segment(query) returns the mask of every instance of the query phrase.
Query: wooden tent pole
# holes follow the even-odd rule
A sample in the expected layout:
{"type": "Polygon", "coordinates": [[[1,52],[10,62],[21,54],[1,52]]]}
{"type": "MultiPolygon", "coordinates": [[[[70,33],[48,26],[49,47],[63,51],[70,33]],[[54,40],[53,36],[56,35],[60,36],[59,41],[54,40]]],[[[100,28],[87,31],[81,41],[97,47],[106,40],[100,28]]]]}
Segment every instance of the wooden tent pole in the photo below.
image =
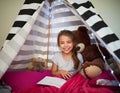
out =
{"type": "MultiPolygon", "coordinates": [[[[50,24],[50,20],[51,10],[49,10],[49,14],[48,27],[48,38],[47,49],[47,53],[46,66],[48,67],[49,55],[49,51],[50,39],[50,26],[51,28],[50,24]]],[[[50,4],[51,7],[51,2],[49,2],[50,4]]]]}

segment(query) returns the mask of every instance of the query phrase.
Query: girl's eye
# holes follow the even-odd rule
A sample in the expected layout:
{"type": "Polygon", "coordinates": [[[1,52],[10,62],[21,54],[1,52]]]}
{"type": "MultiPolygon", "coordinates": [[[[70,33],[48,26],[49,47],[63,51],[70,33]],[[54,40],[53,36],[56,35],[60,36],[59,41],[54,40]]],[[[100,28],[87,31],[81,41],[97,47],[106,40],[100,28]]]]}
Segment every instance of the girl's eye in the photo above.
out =
{"type": "MultiPolygon", "coordinates": [[[[67,41],[66,43],[70,44],[71,43],[73,42],[71,41],[67,41]]],[[[65,42],[60,42],[60,44],[64,44],[65,42]]]]}
{"type": "Polygon", "coordinates": [[[64,42],[60,42],[60,44],[64,44],[64,42]]]}
{"type": "Polygon", "coordinates": [[[72,41],[67,41],[67,43],[72,43],[72,41]]]}

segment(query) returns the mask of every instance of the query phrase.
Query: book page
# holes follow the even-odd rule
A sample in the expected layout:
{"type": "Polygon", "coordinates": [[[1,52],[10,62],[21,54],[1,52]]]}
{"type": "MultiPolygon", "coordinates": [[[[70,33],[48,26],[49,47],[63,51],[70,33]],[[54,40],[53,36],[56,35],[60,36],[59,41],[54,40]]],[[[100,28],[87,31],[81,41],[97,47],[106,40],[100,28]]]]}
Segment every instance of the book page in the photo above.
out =
{"type": "Polygon", "coordinates": [[[47,76],[45,77],[41,80],[38,82],[37,83],[37,84],[46,85],[54,86],[58,88],[59,88],[67,81],[64,79],[56,77],[47,76]]]}

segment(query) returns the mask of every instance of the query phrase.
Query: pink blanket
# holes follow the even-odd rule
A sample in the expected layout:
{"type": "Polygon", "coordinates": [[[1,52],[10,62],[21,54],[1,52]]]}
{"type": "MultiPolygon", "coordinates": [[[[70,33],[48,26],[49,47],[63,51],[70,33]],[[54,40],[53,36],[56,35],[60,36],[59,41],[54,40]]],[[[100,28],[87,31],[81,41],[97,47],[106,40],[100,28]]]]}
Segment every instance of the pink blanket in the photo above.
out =
{"type": "Polygon", "coordinates": [[[106,87],[93,87],[89,85],[89,80],[85,78],[79,74],[76,74],[76,75],[67,81],[61,88],[57,88],[53,86],[49,86],[37,85],[33,87],[20,92],[18,93],[116,93],[114,92],[110,89],[106,87]]]}

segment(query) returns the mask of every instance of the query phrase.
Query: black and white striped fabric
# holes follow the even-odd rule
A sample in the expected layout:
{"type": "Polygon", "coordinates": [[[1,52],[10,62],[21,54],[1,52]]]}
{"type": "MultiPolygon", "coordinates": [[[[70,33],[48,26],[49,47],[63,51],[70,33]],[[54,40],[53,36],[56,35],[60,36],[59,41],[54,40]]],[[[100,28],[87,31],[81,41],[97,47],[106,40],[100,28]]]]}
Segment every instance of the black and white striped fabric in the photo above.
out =
{"type": "Polygon", "coordinates": [[[21,31],[20,30],[26,23],[31,17],[34,13],[41,5],[43,1],[44,0],[25,0],[25,1],[21,9],[20,10],[20,11],[12,27],[12,28],[9,33],[6,39],[5,44],[14,37],[17,33],[17,32],[21,31]]]}
{"type": "MultiPolygon", "coordinates": [[[[47,59],[50,60],[54,54],[54,53],[59,52],[56,39],[59,32],[60,31],[64,29],[72,30],[76,30],[80,25],[85,25],[91,31],[96,35],[96,36],[117,60],[120,62],[120,47],[117,45],[120,45],[120,41],[116,36],[109,28],[100,16],[95,10],[95,9],[89,0],[67,0],[69,1],[63,0],[55,0],[51,3],[50,4],[49,0],[42,1],[44,0],[25,0],[24,4],[20,11],[18,16],[14,23],[12,28],[6,40],[0,53],[0,64],[1,62],[0,69],[0,77],[2,76],[7,69],[11,70],[15,69],[16,70],[26,69],[26,68],[30,61],[33,57],[39,57],[43,59],[47,59]]],[[[49,60],[48,62],[48,66],[52,65],[51,64],[49,60]]]]}
{"type": "Polygon", "coordinates": [[[44,2],[42,1],[44,0],[25,0],[25,1],[22,8],[21,9],[18,15],[18,16],[15,21],[11,30],[10,31],[4,44],[3,47],[0,52],[0,78],[2,77],[2,76],[6,71],[9,67],[12,62],[17,55],[17,54],[19,51],[22,45],[24,45],[25,40],[28,34],[29,34],[28,29],[31,29],[31,26],[30,25],[34,23],[34,17],[36,16],[38,8],[40,8],[44,2]],[[26,23],[26,27],[25,29],[25,25],[26,23]]]}
{"type": "Polygon", "coordinates": [[[88,26],[90,26],[93,32],[96,36],[104,45],[113,56],[120,64],[120,45],[119,47],[120,42],[119,38],[112,32],[108,26],[96,11],[94,7],[90,1],[88,0],[73,0],[75,1],[70,0],[70,2],[77,11],[81,16],[88,26]]]}

